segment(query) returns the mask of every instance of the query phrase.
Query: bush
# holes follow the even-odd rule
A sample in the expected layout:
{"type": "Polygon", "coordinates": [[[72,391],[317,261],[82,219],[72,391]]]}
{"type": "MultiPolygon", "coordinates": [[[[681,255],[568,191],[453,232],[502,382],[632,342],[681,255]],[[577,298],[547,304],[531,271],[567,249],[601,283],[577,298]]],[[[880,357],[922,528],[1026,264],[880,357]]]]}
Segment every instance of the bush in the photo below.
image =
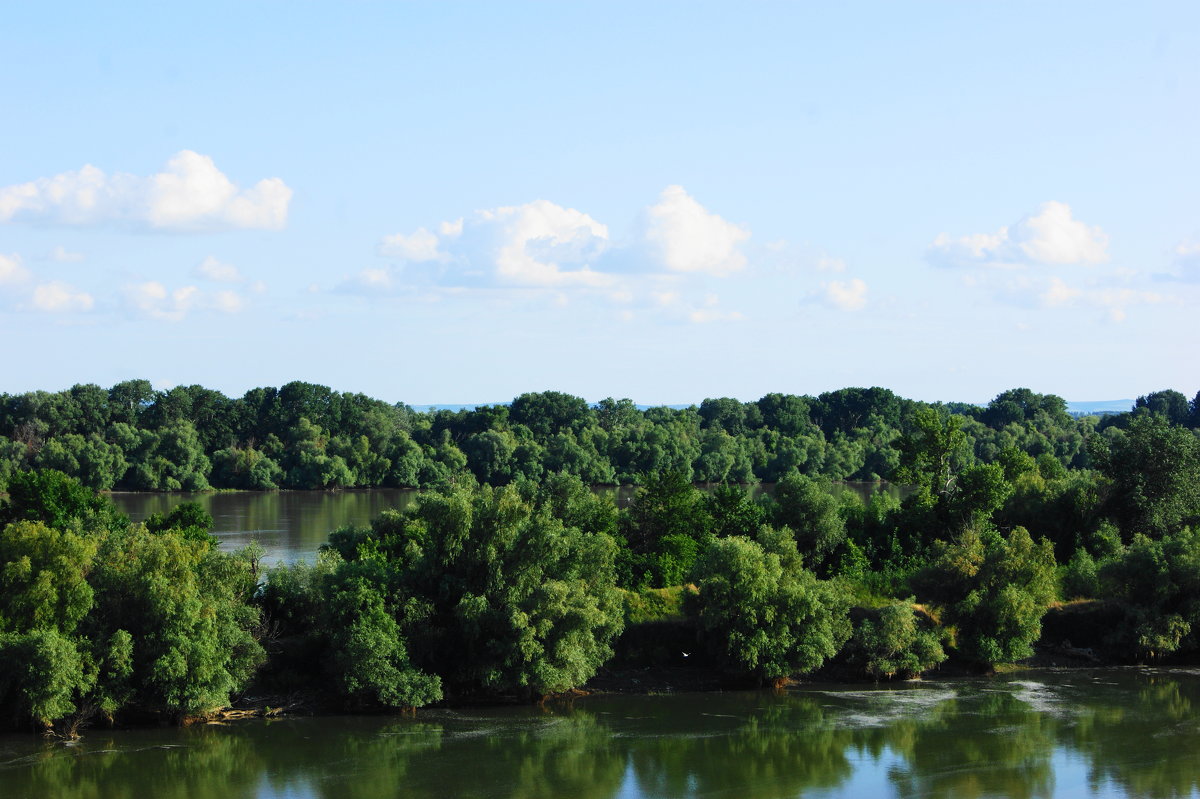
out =
{"type": "Polygon", "coordinates": [[[945,607],[943,622],[957,627],[957,648],[967,658],[987,666],[1022,659],[1033,655],[1032,645],[1040,636],[1040,620],[1055,597],[1055,564],[1052,544],[1044,538],[1036,545],[1023,527],[1015,528],[1006,538],[991,530],[980,531],[973,527],[963,532],[953,544],[939,543],[935,546],[934,561],[914,578],[919,595],[945,607]]]}
{"type": "Polygon", "coordinates": [[[913,677],[943,662],[946,657],[937,633],[929,629],[923,629],[915,609],[910,601],[892,603],[880,608],[857,610],[858,620],[846,649],[848,662],[864,673],[877,679],[889,679],[896,676],[913,677]]]}
{"type": "Polygon", "coordinates": [[[699,633],[718,664],[730,672],[775,682],[791,674],[815,670],[840,650],[850,634],[847,599],[839,586],[818,580],[813,573],[803,568],[790,533],[763,528],[755,540],[739,536],[714,540],[704,552],[697,565],[698,594],[695,602],[699,633]]]}
{"type": "Polygon", "coordinates": [[[1156,541],[1139,534],[1122,553],[1106,561],[1100,569],[1100,578],[1105,596],[1120,600],[1124,609],[1124,624],[1112,633],[1112,642],[1136,657],[1152,659],[1177,652],[1195,650],[1197,646],[1196,627],[1200,620],[1200,533],[1189,527],[1156,541]]]}

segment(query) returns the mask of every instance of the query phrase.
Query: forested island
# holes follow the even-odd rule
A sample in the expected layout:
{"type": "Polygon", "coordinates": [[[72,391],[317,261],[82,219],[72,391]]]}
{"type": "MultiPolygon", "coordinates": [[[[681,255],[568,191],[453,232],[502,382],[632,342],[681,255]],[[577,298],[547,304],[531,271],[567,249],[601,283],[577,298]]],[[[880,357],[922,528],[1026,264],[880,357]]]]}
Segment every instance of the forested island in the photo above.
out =
{"type": "MultiPolygon", "coordinates": [[[[928,404],[902,398],[883,388],[849,388],[813,396],[769,394],[753,403],[718,397],[687,408],[658,407],[641,410],[630,400],[605,399],[591,406],[581,398],[554,391],[524,394],[509,403],[459,411],[416,412],[411,408],[304,382],[251,390],[237,400],[197,385],[155,391],[147,380],[130,380],[108,388],[81,384],[64,391],[0,395],[0,484],[16,469],[53,468],[97,490],[169,491],[220,488],[264,490],[431,486],[468,470],[481,482],[497,485],[566,471],[591,485],[639,483],[645,476],[678,471],[692,482],[775,482],[791,472],[832,480],[877,480],[891,477],[900,464],[899,438],[913,433],[921,410],[955,418],[964,436],[952,454],[957,468],[991,463],[1012,447],[1069,469],[1089,469],[1094,463],[1085,442],[1096,434],[1110,442],[1129,424],[1132,414],[1072,417],[1063,398],[1019,388],[1002,393],[984,407],[962,403],[928,404]]],[[[1170,389],[1139,397],[1135,411],[1159,413],[1178,426],[1200,427],[1195,402],[1170,389]]]]}
{"type": "Polygon", "coordinates": [[[640,410],[627,399],[596,404],[555,392],[521,395],[509,405],[428,414],[303,383],[252,391],[237,401],[195,386],[154,393],[143,380],[103,389],[94,386],[0,397],[0,471],[9,495],[0,507],[0,724],[72,733],[87,722],[199,718],[225,707],[249,688],[278,696],[317,695],[325,705],[356,709],[413,708],[444,700],[531,699],[579,688],[603,671],[632,665],[707,668],[733,683],[770,684],[826,667],[876,680],[917,675],[949,659],[978,670],[1031,657],[1036,647],[1093,662],[1142,662],[1190,656],[1200,648],[1200,400],[1163,390],[1140,398],[1130,413],[1075,419],[1059,397],[1015,389],[982,406],[914,403],[883,389],[849,389],[813,397],[770,395],[754,403],[708,399],[696,408],[640,410]],[[321,488],[380,485],[426,487],[410,509],[384,512],[369,527],[336,529],[314,563],[263,568],[256,547],[224,554],[211,534],[212,518],[192,503],[133,525],[96,489],[321,488]],[[906,486],[906,496],[832,494],[828,480],[886,478],[906,486]],[[639,485],[628,509],[590,486],[620,482],[639,485]],[[775,483],[770,493],[750,490],[756,479],[775,483]]]}

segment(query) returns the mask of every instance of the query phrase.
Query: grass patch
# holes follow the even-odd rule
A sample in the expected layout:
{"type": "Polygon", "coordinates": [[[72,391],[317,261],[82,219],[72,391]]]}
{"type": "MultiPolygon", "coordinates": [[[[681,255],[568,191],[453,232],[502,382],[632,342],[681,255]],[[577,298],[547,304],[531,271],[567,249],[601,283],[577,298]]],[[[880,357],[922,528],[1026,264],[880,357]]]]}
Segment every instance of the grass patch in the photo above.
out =
{"type": "Polygon", "coordinates": [[[626,625],[633,625],[654,622],[672,621],[676,622],[686,620],[687,616],[685,604],[687,595],[697,593],[696,587],[690,584],[653,589],[645,589],[634,591],[624,591],[624,604],[626,625]]]}

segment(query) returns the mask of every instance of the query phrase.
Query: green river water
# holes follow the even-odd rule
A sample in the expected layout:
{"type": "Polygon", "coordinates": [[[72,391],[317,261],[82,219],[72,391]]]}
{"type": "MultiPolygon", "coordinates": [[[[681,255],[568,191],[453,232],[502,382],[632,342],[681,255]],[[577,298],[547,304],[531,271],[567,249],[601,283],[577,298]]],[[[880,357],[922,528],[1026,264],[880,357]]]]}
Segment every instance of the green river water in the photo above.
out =
{"type": "Polygon", "coordinates": [[[88,730],[73,746],[27,735],[0,738],[0,797],[7,799],[126,799],[131,796],[167,799],[458,797],[533,799],[543,797],[646,799],[653,797],[947,797],[1179,797],[1200,795],[1200,672],[1181,670],[1112,669],[1091,671],[1032,671],[990,678],[923,681],[886,687],[807,685],[779,694],[764,692],[584,697],[567,704],[476,709],[427,709],[410,716],[357,716],[260,720],[177,729],[88,730]]]}

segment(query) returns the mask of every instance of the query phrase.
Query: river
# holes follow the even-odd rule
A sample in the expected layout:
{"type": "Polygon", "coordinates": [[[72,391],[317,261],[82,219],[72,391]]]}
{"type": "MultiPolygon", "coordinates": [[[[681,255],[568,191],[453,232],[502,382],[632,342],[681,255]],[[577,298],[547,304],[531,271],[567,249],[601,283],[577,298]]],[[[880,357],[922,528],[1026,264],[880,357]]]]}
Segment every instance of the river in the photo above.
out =
{"type": "Polygon", "coordinates": [[[142,796],[158,799],[306,799],[416,797],[655,799],[698,797],[764,799],[805,796],[970,799],[974,797],[1183,797],[1200,795],[1200,671],[1131,668],[1065,672],[1045,670],[987,678],[937,680],[886,686],[804,685],[781,694],[765,692],[584,697],[571,703],[480,709],[427,709],[410,716],[353,716],[260,720],[177,729],[88,730],[74,746],[28,735],[0,737],[0,796],[10,799],[123,799],[142,796]]]}

